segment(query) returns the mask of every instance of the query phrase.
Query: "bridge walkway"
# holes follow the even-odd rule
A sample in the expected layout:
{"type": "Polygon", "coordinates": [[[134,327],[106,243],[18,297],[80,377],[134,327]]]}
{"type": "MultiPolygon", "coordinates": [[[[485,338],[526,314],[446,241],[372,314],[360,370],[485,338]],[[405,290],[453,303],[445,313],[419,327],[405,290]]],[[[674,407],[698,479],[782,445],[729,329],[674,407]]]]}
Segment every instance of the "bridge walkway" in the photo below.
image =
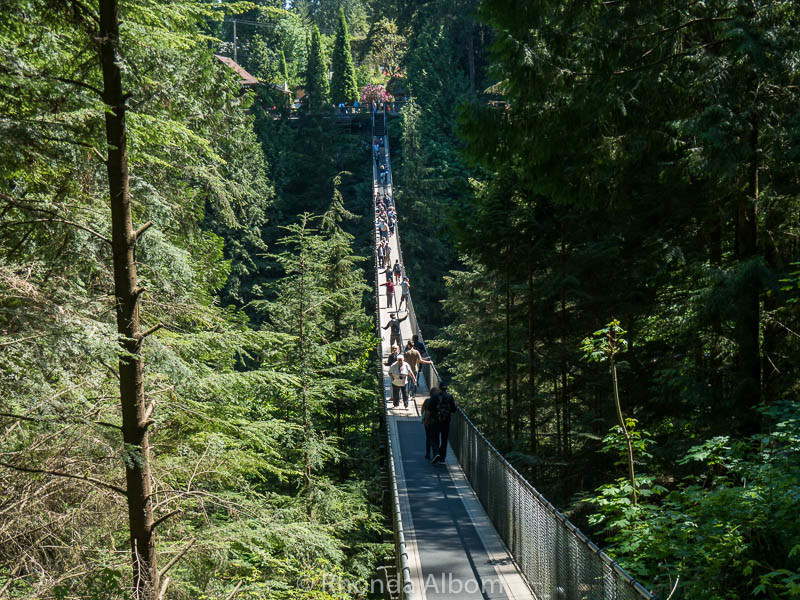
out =
{"type": "MultiPolygon", "coordinates": [[[[389,439],[393,449],[397,487],[413,591],[407,596],[419,600],[529,600],[535,597],[522,576],[513,558],[489,519],[461,469],[453,450],[449,448],[445,464],[431,464],[425,457],[425,431],[420,419],[421,406],[428,394],[428,383],[422,378],[415,398],[410,398],[409,407],[393,407],[390,381],[386,364],[390,349],[390,330],[383,329],[397,308],[398,291],[390,308],[384,286],[378,300],[379,324],[383,335],[382,352],[384,399],[389,439]]],[[[410,340],[413,333],[412,318],[401,321],[402,342],[410,340]]],[[[390,235],[391,261],[401,256],[397,235],[390,235]]],[[[386,187],[379,185],[376,171],[373,192],[379,191],[392,195],[391,176],[386,187]]],[[[380,283],[385,282],[385,275],[379,274],[380,283]]],[[[387,169],[391,172],[387,149],[387,169]]]]}

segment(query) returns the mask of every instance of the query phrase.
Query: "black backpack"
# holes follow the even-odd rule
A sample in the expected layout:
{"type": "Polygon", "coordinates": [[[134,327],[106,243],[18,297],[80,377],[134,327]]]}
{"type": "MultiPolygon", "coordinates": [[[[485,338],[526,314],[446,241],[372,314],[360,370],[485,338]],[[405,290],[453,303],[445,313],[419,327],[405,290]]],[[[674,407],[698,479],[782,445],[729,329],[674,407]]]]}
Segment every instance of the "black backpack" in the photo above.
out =
{"type": "Polygon", "coordinates": [[[438,423],[445,423],[450,420],[452,409],[452,396],[446,393],[439,396],[436,408],[435,417],[438,423]]]}

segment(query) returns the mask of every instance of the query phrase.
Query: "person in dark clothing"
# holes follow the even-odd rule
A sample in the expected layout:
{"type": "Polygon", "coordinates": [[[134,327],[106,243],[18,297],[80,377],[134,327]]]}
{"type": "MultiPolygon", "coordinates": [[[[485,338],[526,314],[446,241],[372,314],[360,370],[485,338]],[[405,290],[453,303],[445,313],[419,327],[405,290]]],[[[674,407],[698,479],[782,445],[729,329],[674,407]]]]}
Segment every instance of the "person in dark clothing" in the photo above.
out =
{"type": "Polygon", "coordinates": [[[414,334],[412,338],[413,347],[419,352],[420,356],[424,359],[421,366],[419,376],[424,377],[425,383],[430,384],[431,380],[431,373],[432,363],[424,342],[419,339],[419,335],[414,334]]]}
{"type": "Polygon", "coordinates": [[[389,367],[396,362],[399,355],[399,346],[394,345],[391,347],[391,351],[385,363],[384,362],[385,366],[389,367]]]}
{"type": "Polygon", "coordinates": [[[431,463],[445,462],[451,415],[456,411],[457,404],[452,396],[448,392],[448,385],[443,383],[440,386],[440,391],[439,395],[435,397],[431,397],[431,402],[429,408],[431,412],[432,442],[432,451],[434,455],[431,463]]]}
{"type": "Polygon", "coordinates": [[[430,409],[431,402],[434,397],[438,397],[440,392],[438,388],[434,388],[430,390],[430,397],[425,400],[421,408],[422,422],[425,428],[425,459],[430,461],[433,440],[432,435],[432,421],[430,409]]]}
{"type": "Polygon", "coordinates": [[[419,335],[412,335],[412,341],[415,348],[419,351],[420,355],[424,358],[429,358],[428,352],[424,342],[419,339],[419,335]]]}
{"type": "Polygon", "coordinates": [[[383,327],[384,330],[391,327],[390,336],[390,343],[393,347],[396,344],[398,348],[402,346],[401,338],[400,325],[401,322],[408,318],[408,311],[403,318],[397,319],[397,313],[390,313],[391,320],[383,327]]]}
{"type": "Polygon", "coordinates": [[[377,247],[377,251],[378,263],[380,268],[384,268],[385,258],[385,251],[386,245],[382,239],[377,247]]]}
{"type": "Polygon", "coordinates": [[[402,274],[402,269],[399,263],[399,260],[396,259],[394,264],[393,269],[394,276],[398,284],[401,280],[402,274]]]}

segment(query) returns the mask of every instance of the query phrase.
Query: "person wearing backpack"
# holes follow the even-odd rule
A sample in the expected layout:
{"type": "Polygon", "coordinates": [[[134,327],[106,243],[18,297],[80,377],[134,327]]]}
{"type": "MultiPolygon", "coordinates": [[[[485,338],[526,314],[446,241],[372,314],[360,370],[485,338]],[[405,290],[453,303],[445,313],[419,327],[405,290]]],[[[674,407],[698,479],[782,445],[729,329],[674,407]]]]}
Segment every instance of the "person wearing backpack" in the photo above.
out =
{"type": "Polygon", "coordinates": [[[430,391],[430,396],[424,402],[421,409],[421,419],[425,429],[425,459],[430,461],[433,441],[432,434],[432,423],[430,407],[432,403],[432,399],[439,396],[439,389],[434,387],[430,391]]]}
{"type": "Polygon", "coordinates": [[[398,319],[397,317],[397,313],[390,313],[390,320],[383,328],[384,330],[391,327],[390,334],[390,345],[394,346],[396,344],[399,348],[401,345],[401,332],[400,323],[408,318],[408,313],[406,310],[406,316],[398,319]]]}
{"type": "Polygon", "coordinates": [[[435,464],[439,462],[444,463],[446,458],[447,446],[451,416],[456,410],[457,404],[452,396],[448,391],[448,385],[445,383],[440,383],[440,392],[437,397],[431,397],[432,401],[430,405],[431,416],[432,440],[432,450],[434,456],[431,462],[435,464]]]}
{"type": "Polygon", "coordinates": [[[393,272],[394,276],[398,283],[401,281],[402,273],[402,269],[398,259],[396,259],[393,268],[393,272]]]}

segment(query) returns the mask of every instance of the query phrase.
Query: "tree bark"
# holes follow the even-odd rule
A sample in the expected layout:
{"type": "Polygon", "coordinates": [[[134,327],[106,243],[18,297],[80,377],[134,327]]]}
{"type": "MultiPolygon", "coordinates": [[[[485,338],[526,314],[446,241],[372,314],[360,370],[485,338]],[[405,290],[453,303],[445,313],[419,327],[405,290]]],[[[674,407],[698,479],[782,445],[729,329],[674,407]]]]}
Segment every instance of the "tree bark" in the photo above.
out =
{"type": "MultiPolygon", "coordinates": [[[[566,354],[562,351],[560,362],[561,390],[559,401],[561,408],[563,417],[562,421],[563,425],[562,429],[563,439],[562,444],[563,456],[568,457],[570,453],[569,426],[568,367],[566,354]]],[[[560,301],[560,315],[561,337],[562,344],[566,344],[568,336],[568,329],[566,305],[566,283],[567,249],[565,241],[565,225],[562,219],[560,226],[560,250],[561,272],[560,301]]]]}
{"type": "Polygon", "coordinates": [[[511,293],[510,290],[510,276],[509,269],[506,267],[505,296],[505,339],[506,345],[505,352],[506,374],[506,446],[509,451],[512,447],[512,401],[511,396],[512,392],[511,385],[511,353],[510,330],[511,293]]]}
{"type": "MultiPolygon", "coordinates": [[[[738,360],[742,381],[737,387],[736,428],[741,435],[750,435],[755,433],[759,430],[757,415],[752,409],[760,403],[761,373],[761,363],[759,339],[760,327],[760,284],[752,277],[748,277],[743,293],[745,305],[737,325],[739,352],[738,360]]],[[[759,191],[757,150],[759,131],[758,123],[755,117],[751,121],[751,126],[749,143],[751,155],[746,189],[738,196],[736,226],[736,249],[737,259],[741,263],[756,257],[758,236],[757,208],[759,191]]]]}
{"type": "Polygon", "coordinates": [[[474,27],[470,24],[468,35],[468,42],[467,47],[469,72],[470,88],[471,95],[475,96],[476,90],[476,69],[475,60],[474,37],[474,27]]]}
{"type": "MultiPolygon", "coordinates": [[[[529,452],[532,456],[536,456],[538,449],[537,414],[537,393],[536,376],[535,353],[535,308],[533,282],[533,270],[529,261],[528,270],[528,361],[529,393],[530,397],[529,410],[530,429],[529,452]]],[[[539,470],[534,467],[533,471],[535,475],[539,470]]]]}
{"type": "Polygon", "coordinates": [[[143,337],[140,326],[138,284],[134,251],[137,239],[132,223],[126,143],[126,97],[123,93],[119,60],[119,8],[117,0],[99,0],[100,32],[99,46],[103,77],[103,99],[109,109],[105,116],[108,153],[106,164],[109,178],[116,318],[120,342],[119,376],[123,437],[125,444],[126,483],[132,556],[134,597],[143,600],[154,600],[159,586],[151,495],[148,429],[144,393],[142,346],[143,337]]]}

